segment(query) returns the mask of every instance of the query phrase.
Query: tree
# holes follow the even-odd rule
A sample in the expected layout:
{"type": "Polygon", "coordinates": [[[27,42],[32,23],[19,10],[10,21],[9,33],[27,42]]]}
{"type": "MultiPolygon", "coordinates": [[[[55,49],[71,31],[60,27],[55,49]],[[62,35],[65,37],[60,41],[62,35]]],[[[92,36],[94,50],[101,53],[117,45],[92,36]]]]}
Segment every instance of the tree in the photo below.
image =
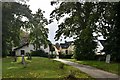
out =
{"type": "Polygon", "coordinates": [[[25,5],[26,4],[22,4],[15,2],[11,3],[7,2],[3,2],[2,5],[2,27],[3,25],[2,32],[2,56],[5,57],[12,48],[12,46],[18,46],[19,44],[19,40],[20,28],[26,24],[26,22],[23,22],[22,19],[23,16],[29,18],[27,19],[31,18],[31,10],[29,10],[29,6],[25,5]]]}
{"type": "Polygon", "coordinates": [[[55,10],[51,13],[51,18],[55,19],[59,21],[61,17],[62,17],[66,14],[70,15],[70,17],[66,18],[64,22],[61,23],[58,27],[59,29],[55,32],[57,33],[55,37],[56,41],[57,40],[59,39],[61,35],[65,36],[65,38],[68,37],[77,36],[73,38],[75,39],[75,43],[74,41],[75,44],[75,58],[77,59],[81,59],[81,57],[85,59],[89,56],[92,60],[93,59],[92,56],[94,56],[94,50],[96,45],[94,41],[95,39],[93,35],[92,34],[94,31],[94,27],[96,27],[95,22],[97,19],[97,13],[96,15],[95,12],[98,12],[94,10],[95,4],[91,3],[87,3],[71,2],[73,3],[69,2],[63,2],[59,5],[61,6],[55,10]],[[96,18],[92,18],[95,17],[96,17],[96,18]],[[95,15],[94,17],[94,13],[95,15]]]}
{"type": "MultiPolygon", "coordinates": [[[[115,61],[120,62],[120,45],[119,47],[120,41],[120,36],[119,38],[120,34],[120,26],[119,28],[120,22],[119,24],[120,20],[120,9],[119,11],[120,6],[120,2],[117,3],[113,5],[112,4],[112,8],[111,13],[112,13],[108,19],[109,19],[109,23],[110,25],[107,29],[109,33],[108,33],[104,36],[107,36],[106,45],[105,46],[105,50],[107,54],[111,54],[111,58],[113,58],[111,60],[115,61]]],[[[107,28],[102,28],[105,29],[107,28]]]]}
{"type": "Polygon", "coordinates": [[[45,44],[44,45],[44,47],[47,47],[48,45],[48,40],[47,42],[48,34],[48,29],[44,27],[48,24],[47,20],[43,15],[43,13],[41,9],[38,9],[38,10],[35,15],[34,13],[31,20],[28,24],[32,27],[30,27],[30,42],[33,43],[34,46],[36,50],[39,50],[41,45],[45,44]]]}
{"type": "MultiPolygon", "coordinates": [[[[118,50],[118,46],[116,43],[117,41],[115,40],[120,40],[115,38],[119,37],[115,35],[117,34],[118,36],[119,29],[116,27],[115,26],[118,20],[115,20],[119,17],[116,18],[116,13],[118,16],[118,12],[114,11],[119,9],[118,8],[118,6],[115,10],[114,6],[118,3],[112,3],[106,2],[106,3],[88,2],[83,3],[77,2],[61,2],[59,7],[52,11],[51,16],[52,19],[50,21],[51,23],[53,19],[56,19],[58,21],[67,14],[70,16],[66,18],[64,22],[60,23],[61,24],[57,27],[60,28],[55,32],[57,33],[55,37],[56,41],[57,40],[59,39],[61,35],[65,36],[65,38],[68,37],[76,36],[75,39],[75,58],[77,59],[84,58],[84,59],[88,58],[88,55],[92,60],[93,58],[96,46],[95,40],[97,40],[97,38],[96,37],[100,36],[99,33],[101,33],[104,38],[105,38],[107,43],[106,44],[105,49],[107,54],[109,53],[113,54],[114,53],[117,48],[118,50]],[[96,33],[97,35],[98,36],[93,36],[93,33],[96,33]]],[[[57,1],[56,5],[58,3],[57,1]]]]}

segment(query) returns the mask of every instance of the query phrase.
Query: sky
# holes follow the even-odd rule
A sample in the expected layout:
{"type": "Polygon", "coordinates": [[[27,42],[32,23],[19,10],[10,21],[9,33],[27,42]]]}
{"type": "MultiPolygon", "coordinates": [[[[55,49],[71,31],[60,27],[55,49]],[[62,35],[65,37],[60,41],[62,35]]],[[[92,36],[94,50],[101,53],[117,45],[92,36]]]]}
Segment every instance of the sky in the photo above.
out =
{"type": "MultiPolygon", "coordinates": [[[[45,11],[44,16],[45,17],[49,20],[50,19],[49,16],[51,12],[55,9],[55,6],[51,6],[50,2],[52,1],[50,0],[29,0],[29,2],[27,2],[27,5],[30,5],[30,9],[32,10],[32,13],[35,13],[39,8],[44,11],[45,11]]],[[[58,29],[58,25],[56,20],[54,20],[54,22],[46,26],[49,30],[48,38],[53,44],[58,43],[64,43],[65,41],[65,39],[62,39],[62,41],[59,40],[57,41],[56,42],[54,38],[56,33],[55,33],[58,29]]],[[[71,41],[74,39],[71,38],[67,38],[66,41],[71,41]]]]}

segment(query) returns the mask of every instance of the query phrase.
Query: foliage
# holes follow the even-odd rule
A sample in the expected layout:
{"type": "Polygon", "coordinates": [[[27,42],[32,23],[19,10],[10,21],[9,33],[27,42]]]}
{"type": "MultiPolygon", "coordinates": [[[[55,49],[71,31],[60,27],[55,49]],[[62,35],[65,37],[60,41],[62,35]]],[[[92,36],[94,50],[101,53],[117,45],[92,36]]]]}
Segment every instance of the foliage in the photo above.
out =
{"type": "Polygon", "coordinates": [[[36,50],[38,51],[33,51],[31,54],[31,56],[35,56],[44,57],[48,57],[48,53],[45,53],[44,50],[36,50]]]}
{"type": "Polygon", "coordinates": [[[48,34],[47,36],[48,32],[48,29],[44,27],[48,24],[47,20],[43,15],[43,13],[41,9],[37,9],[39,10],[36,12],[37,13],[32,15],[32,19],[31,20],[28,24],[30,27],[30,42],[33,43],[34,46],[36,50],[39,50],[41,45],[45,44],[44,45],[44,47],[47,47],[48,45],[48,40],[47,42],[48,34]]]}
{"type": "Polygon", "coordinates": [[[11,3],[5,2],[3,3],[2,4],[2,27],[3,25],[2,32],[2,56],[5,57],[11,49],[13,45],[14,46],[18,46],[19,45],[19,41],[20,29],[22,25],[23,27],[26,23],[27,22],[23,22],[22,19],[23,16],[29,18],[27,19],[31,18],[31,10],[29,10],[29,7],[27,5],[18,3],[16,2],[11,3]]]}
{"type": "MultiPolygon", "coordinates": [[[[94,54],[96,46],[95,40],[97,40],[99,36],[103,36],[106,40],[105,49],[106,54],[111,54],[112,56],[112,60],[119,61],[120,61],[119,58],[120,59],[118,55],[119,55],[120,52],[118,51],[119,49],[119,45],[118,45],[120,41],[119,36],[120,35],[119,30],[120,30],[118,26],[119,26],[119,7],[120,7],[119,3],[114,3],[104,2],[106,3],[99,2],[101,3],[93,2],[86,2],[82,3],[78,2],[61,2],[59,7],[52,11],[51,16],[51,23],[53,19],[55,19],[59,22],[61,18],[67,15],[69,15],[69,17],[65,18],[65,20],[58,25],[58,29],[59,28],[56,32],[57,33],[55,37],[56,40],[60,39],[60,36],[70,37],[74,37],[75,41],[75,53],[74,57],[77,59],[92,59],[94,58],[94,54]],[[97,36],[93,36],[93,33],[97,34],[97,36]]],[[[54,2],[53,1],[52,5],[55,4],[59,4],[54,2]]]]}
{"type": "Polygon", "coordinates": [[[59,56],[59,58],[67,59],[71,59],[73,55],[74,54],[67,54],[69,55],[60,53],[59,56]]]}
{"type": "Polygon", "coordinates": [[[96,17],[95,19],[93,18],[97,16],[96,14],[95,16],[93,15],[97,12],[94,9],[94,4],[92,3],[86,3],[82,4],[84,3],[75,2],[71,3],[72,2],[62,2],[60,5],[60,7],[55,9],[51,14],[51,18],[56,18],[57,21],[59,21],[61,17],[65,16],[65,14],[67,14],[70,16],[66,18],[64,22],[60,23],[61,24],[57,27],[60,28],[55,32],[57,33],[55,37],[56,40],[58,40],[62,35],[66,37],[70,37],[77,36],[73,38],[75,39],[75,43],[74,41],[75,44],[76,49],[75,47],[76,54],[75,52],[75,58],[80,59],[80,54],[84,59],[88,56],[91,56],[91,59],[94,54],[94,50],[96,47],[95,41],[94,43],[95,38],[92,34],[94,31],[94,27],[95,29],[96,25],[94,25],[97,19],[96,17]],[[81,55],[81,54],[85,55],[85,57],[81,55]]]}
{"type": "Polygon", "coordinates": [[[120,24],[119,21],[120,23],[120,9],[119,11],[120,6],[120,2],[119,2],[114,5],[113,6],[113,10],[111,11],[115,14],[111,14],[110,18],[111,16],[112,18],[113,19],[109,18],[109,19],[113,21],[108,21],[112,23],[110,23],[111,25],[111,27],[108,27],[112,29],[106,29],[109,30],[109,33],[104,36],[107,36],[108,37],[106,41],[105,50],[105,51],[107,54],[111,54],[111,60],[115,61],[120,62],[120,53],[119,55],[120,51],[120,45],[119,47],[120,41],[120,36],[119,38],[120,34],[120,26],[119,28],[120,24]]]}
{"type": "Polygon", "coordinates": [[[56,54],[52,54],[54,53],[50,54],[49,53],[49,58],[56,58],[56,54]]]}
{"type": "Polygon", "coordinates": [[[92,30],[85,28],[87,29],[82,31],[80,39],[76,39],[75,42],[76,47],[75,45],[75,51],[74,58],[78,60],[83,60],[85,59],[88,60],[86,59],[90,60],[94,59],[95,53],[94,54],[95,50],[94,50],[96,47],[96,43],[92,40],[94,40],[92,36],[92,33],[90,31],[92,30]],[[90,33],[89,34],[89,32],[90,32],[90,33]],[[82,34],[83,34],[83,35],[82,36],[82,34]],[[83,36],[85,37],[82,37],[83,36]],[[88,58],[88,56],[89,56],[89,57],[88,58]]]}
{"type": "Polygon", "coordinates": [[[29,10],[29,6],[25,4],[23,4],[19,2],[7,3],[9,2],[5,2],[3,3],[2,4],[2,14],[3,12],[2,19],[2,26],[3,24],[2,33],[2,53],[3,57],[7,57],[6,56],[12,49],[12,47],[19,46],[20,44],[21,37],[25,34],[24,33],[21,29],[21,28],[25,30],[30,31],[30,37],[28,41],[34,44],[34,46],[36,50],[40,49],[40,46],[44,44],[44,47],[47,47],[48,43],[47,39],[48,37],[48,29],[44,27],[46,26],[48,22],[47,21],[43,15],[42,11],[39,8],[38,11],[37,10],[36,14],[32,14],[30,8],[29,10]],[[24,22],[23,18],[27,19],[24,22]]]}

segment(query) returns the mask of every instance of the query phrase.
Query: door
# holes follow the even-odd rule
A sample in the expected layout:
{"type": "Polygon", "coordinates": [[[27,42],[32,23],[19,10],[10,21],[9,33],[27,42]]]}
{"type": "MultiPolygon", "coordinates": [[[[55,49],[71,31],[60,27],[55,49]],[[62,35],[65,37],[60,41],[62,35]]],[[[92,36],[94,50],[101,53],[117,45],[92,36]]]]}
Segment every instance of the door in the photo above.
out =
{"type": "Polygon", "coordinates": [[[25,50],[21,50],[21,55],[25,55],[25,50]]]}

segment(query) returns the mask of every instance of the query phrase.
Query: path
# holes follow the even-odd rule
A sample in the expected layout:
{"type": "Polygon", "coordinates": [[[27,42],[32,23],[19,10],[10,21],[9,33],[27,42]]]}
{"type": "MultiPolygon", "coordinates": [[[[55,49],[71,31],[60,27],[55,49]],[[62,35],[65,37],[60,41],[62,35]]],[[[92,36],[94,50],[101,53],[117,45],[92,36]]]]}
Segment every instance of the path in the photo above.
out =
{"type": "Polygon", "coordinates": [[[72,66],[76,68],[77,68],[83,72],[88,74],[89,75],[94,78],[115,78],[115,80],[119,80],[120,80],[120,76],[119,79],[118,79],[118,75],[104,71],[90,66],[80,64],[73,62],[61,59],[55,59],[53,60],[59,61],[72,66]]]}

